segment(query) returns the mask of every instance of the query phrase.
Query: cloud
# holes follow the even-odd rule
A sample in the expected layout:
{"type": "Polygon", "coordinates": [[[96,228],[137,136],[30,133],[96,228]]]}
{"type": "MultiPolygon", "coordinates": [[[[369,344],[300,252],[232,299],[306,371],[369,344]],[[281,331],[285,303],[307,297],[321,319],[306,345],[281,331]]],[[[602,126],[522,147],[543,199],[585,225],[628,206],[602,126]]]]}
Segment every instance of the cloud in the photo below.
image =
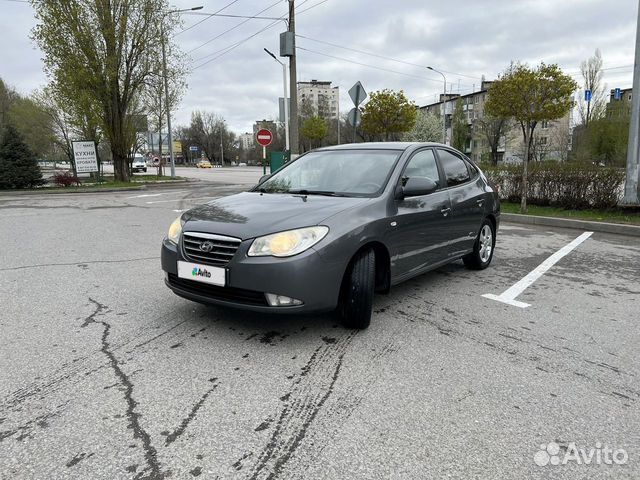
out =
{"type": "MultiPolygon", "coordinates": [[[[479,88],[480,77],[493,78],[507,67],[511,60],[556,63],[579,79],[579,63],[600,47],[606,67],[626,67],[606,71],[605,80],[610,86],[629,87],[632,81],[637,3],[633,0],[616,0],[615,4],[605,0],[483,0],[432,1],[416,0],[329,0],[297,16],[297,30],[301,35],[350,48],[446,70],[451,90],[464,93],[479,88]]],[[[192,72],[188,78],[189,88],[175,117],[175,124],[188,124],[191,112],[196,109],[213,111],[224,116],[231,128],[237,132],[251,131],[254,120],[276,117],[277,98],[282,95],[282,71],[280,66],[263,51],[264,46],[277,54],[279,47],[279,34],[286,26],[279,24],[241,44],[225,55],[192,72]]],[[[341,88],[341,111],[345,112],[352,107],[346,91],[359,79],[368,91],[385,88],[402,89],[419,104],[433,102],[442,89],[441,76],[423,68],[390,61],[301,38],[297,45],[308,50],[298,51],[298,80],[329,80],[341,88]],[[341,59],[389,70],[385,71],[349,62],[341,59]]],[[[39,53],[28,38],[35,21],[29,4],[1,2],[0,28],[0,76],[24,93],[46,83],[39,53]]],[[[175,41],[185,53],[239,23],[240,19],[212,18],[176,37],[175,41]]],[[[199,59],[242,41],[267,25],[269,21],[257,20],[250,21],[193,52],[192,59],[199,59]]],[[[223,13],[252,16],[269,5],[275,5],[262,15],[286,15],[286,3],[254,0],[240,0],[223,13]]],[[[203,3],[205,11],[214,11],[225,4],[211,1],[173,0],[172,7],[184,8],[203,3]]],[[[322,0],[296,0],[299,13],[322,0]]],[[[202,16],[184,15],[185,28],[201,20],[202,16]]]]}

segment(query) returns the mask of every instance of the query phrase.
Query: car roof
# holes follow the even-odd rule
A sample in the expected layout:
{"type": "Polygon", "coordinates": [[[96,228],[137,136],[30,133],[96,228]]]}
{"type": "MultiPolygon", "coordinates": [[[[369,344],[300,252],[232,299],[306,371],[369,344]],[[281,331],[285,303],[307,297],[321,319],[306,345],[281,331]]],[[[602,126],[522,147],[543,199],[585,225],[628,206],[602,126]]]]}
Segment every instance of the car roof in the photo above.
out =
{"type": "Polygon", "coordinates": [[[414,148],[431,146],[432,147],[448,147],[445,145],[434,142],[367,142],[365,143],[354,143],[331,146],[316,149],[316,151],[343,150],[359,150],[363,149],[380,150],[402,150],[402,151],[414,148]]]}

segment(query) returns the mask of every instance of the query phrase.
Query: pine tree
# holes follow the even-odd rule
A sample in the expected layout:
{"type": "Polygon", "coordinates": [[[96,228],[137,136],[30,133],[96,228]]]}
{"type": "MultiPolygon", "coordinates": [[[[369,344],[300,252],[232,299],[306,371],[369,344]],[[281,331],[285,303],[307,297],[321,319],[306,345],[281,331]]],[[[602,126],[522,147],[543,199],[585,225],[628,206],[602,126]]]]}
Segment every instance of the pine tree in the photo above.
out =
{"type": "Polygon", "coordinates": [[[31,151],[15,128],[11,125],[7,125],[4,130],[0,144],[0,189],[19,188],[30,188],[43,184],[42,174],[34,154],[31,151]]]}

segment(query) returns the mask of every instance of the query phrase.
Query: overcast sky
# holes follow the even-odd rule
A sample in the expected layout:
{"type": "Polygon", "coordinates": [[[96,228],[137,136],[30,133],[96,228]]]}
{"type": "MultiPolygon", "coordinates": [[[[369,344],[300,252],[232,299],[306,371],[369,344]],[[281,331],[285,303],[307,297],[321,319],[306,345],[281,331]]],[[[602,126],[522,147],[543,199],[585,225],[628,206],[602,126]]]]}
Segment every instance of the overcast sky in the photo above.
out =
{"type": "MultiPolygon", "coordinates": [[[[368,92],[384,88],[403,89],[412,100],[421,105],[433,102],[443,87],[441,76],[423,68],[339,48],[345,47],[424,66],[429,65],[445,71],[453,92],[467,93],[479,87],[481,76],[492,79],[515,60],[536,64],[541,61],[556,63],[580,82],[579,63],[600,47],[604,61],[606,83],[609,88],[631,86],[638,1],[634,0],[341,0],[296,0],[298,15],[296,21],[297,33],[308,38],[298,38],[298,80],[329,80],[341,88],[341,112],[352,108],[346,90],[360,79],[368,92]]],[[[272,22],[262,20],[250,20],[227,33],[220,35],[244,20],[212,17],[176,36],[175,41],[191,57],[193,70],[188,77],[189,88],[175,117],[175,124],[187,125],[193,109],[213,111],[224,116],[230,128],[238,133],[250,131],[255,120],[277,117],[277,97],[282,95],[282,69],[261,50],[265,47],[278,54],[279,34],[285,27],[282,21],[246,40],[272,22]],[[226,48],[236,44],[235,48],[220,56],[226,48]]],[[[35,22],[30,4],[19,0],[0,0],[0,77],[24,94],[46,84],[40,54],[28,37],[35,22]]],[[[237,0],[220,13],[240,15],[254,15],[267,8],[261,15],[272,17],[284,16],[288,10],[286,0],[237,0]]],[[[175,0],[170,3],[177,8],[204,5],[202,12],[215,12],[233,0],[175,0]]],[[[184,15],[184,29],[202,20],[204,16],[184,15]]]]}

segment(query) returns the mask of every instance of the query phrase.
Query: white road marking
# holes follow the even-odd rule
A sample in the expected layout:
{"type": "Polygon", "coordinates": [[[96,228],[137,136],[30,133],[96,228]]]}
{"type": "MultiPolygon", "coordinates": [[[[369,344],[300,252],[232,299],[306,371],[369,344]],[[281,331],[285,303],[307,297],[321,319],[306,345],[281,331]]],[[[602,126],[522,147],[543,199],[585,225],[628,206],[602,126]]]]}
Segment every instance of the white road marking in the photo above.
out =
{"type": "Polygon", "coordinates": [[[187,210],[181,209],[174,209],[173,211],[177,213],[181,213],[187,210]]]}
{"type": "Polygon", "coordinates": [[[185,190],[180,190],[182,191],[173,191],[160,193],[152,194],[144,194],[133,196],[127,197],[127,199],[141,198],[154,197],[165,195],[176,194],[185,192],[185,190]]]}
{"type": "Polygon", "coordinates": [[[174,202],[183,201],[198,200],[211,199],[209,200],[215,199],[220,197],[195,197],[193,198],[181,198],[169,200],[147,201],[146,204],[154,204],[161,203],[174,202]]]}
{"type": "Polygon", "coordinates": [[[526,308],[531,305],[514,299],[518,296],[565,256],[590,237],[594,232],[585,232],[553,254],[537,267],[523,278],[500,295],[490,294],[484,294],[483,297],[498,301],[510,305],[521,308],[526,308]]]}

